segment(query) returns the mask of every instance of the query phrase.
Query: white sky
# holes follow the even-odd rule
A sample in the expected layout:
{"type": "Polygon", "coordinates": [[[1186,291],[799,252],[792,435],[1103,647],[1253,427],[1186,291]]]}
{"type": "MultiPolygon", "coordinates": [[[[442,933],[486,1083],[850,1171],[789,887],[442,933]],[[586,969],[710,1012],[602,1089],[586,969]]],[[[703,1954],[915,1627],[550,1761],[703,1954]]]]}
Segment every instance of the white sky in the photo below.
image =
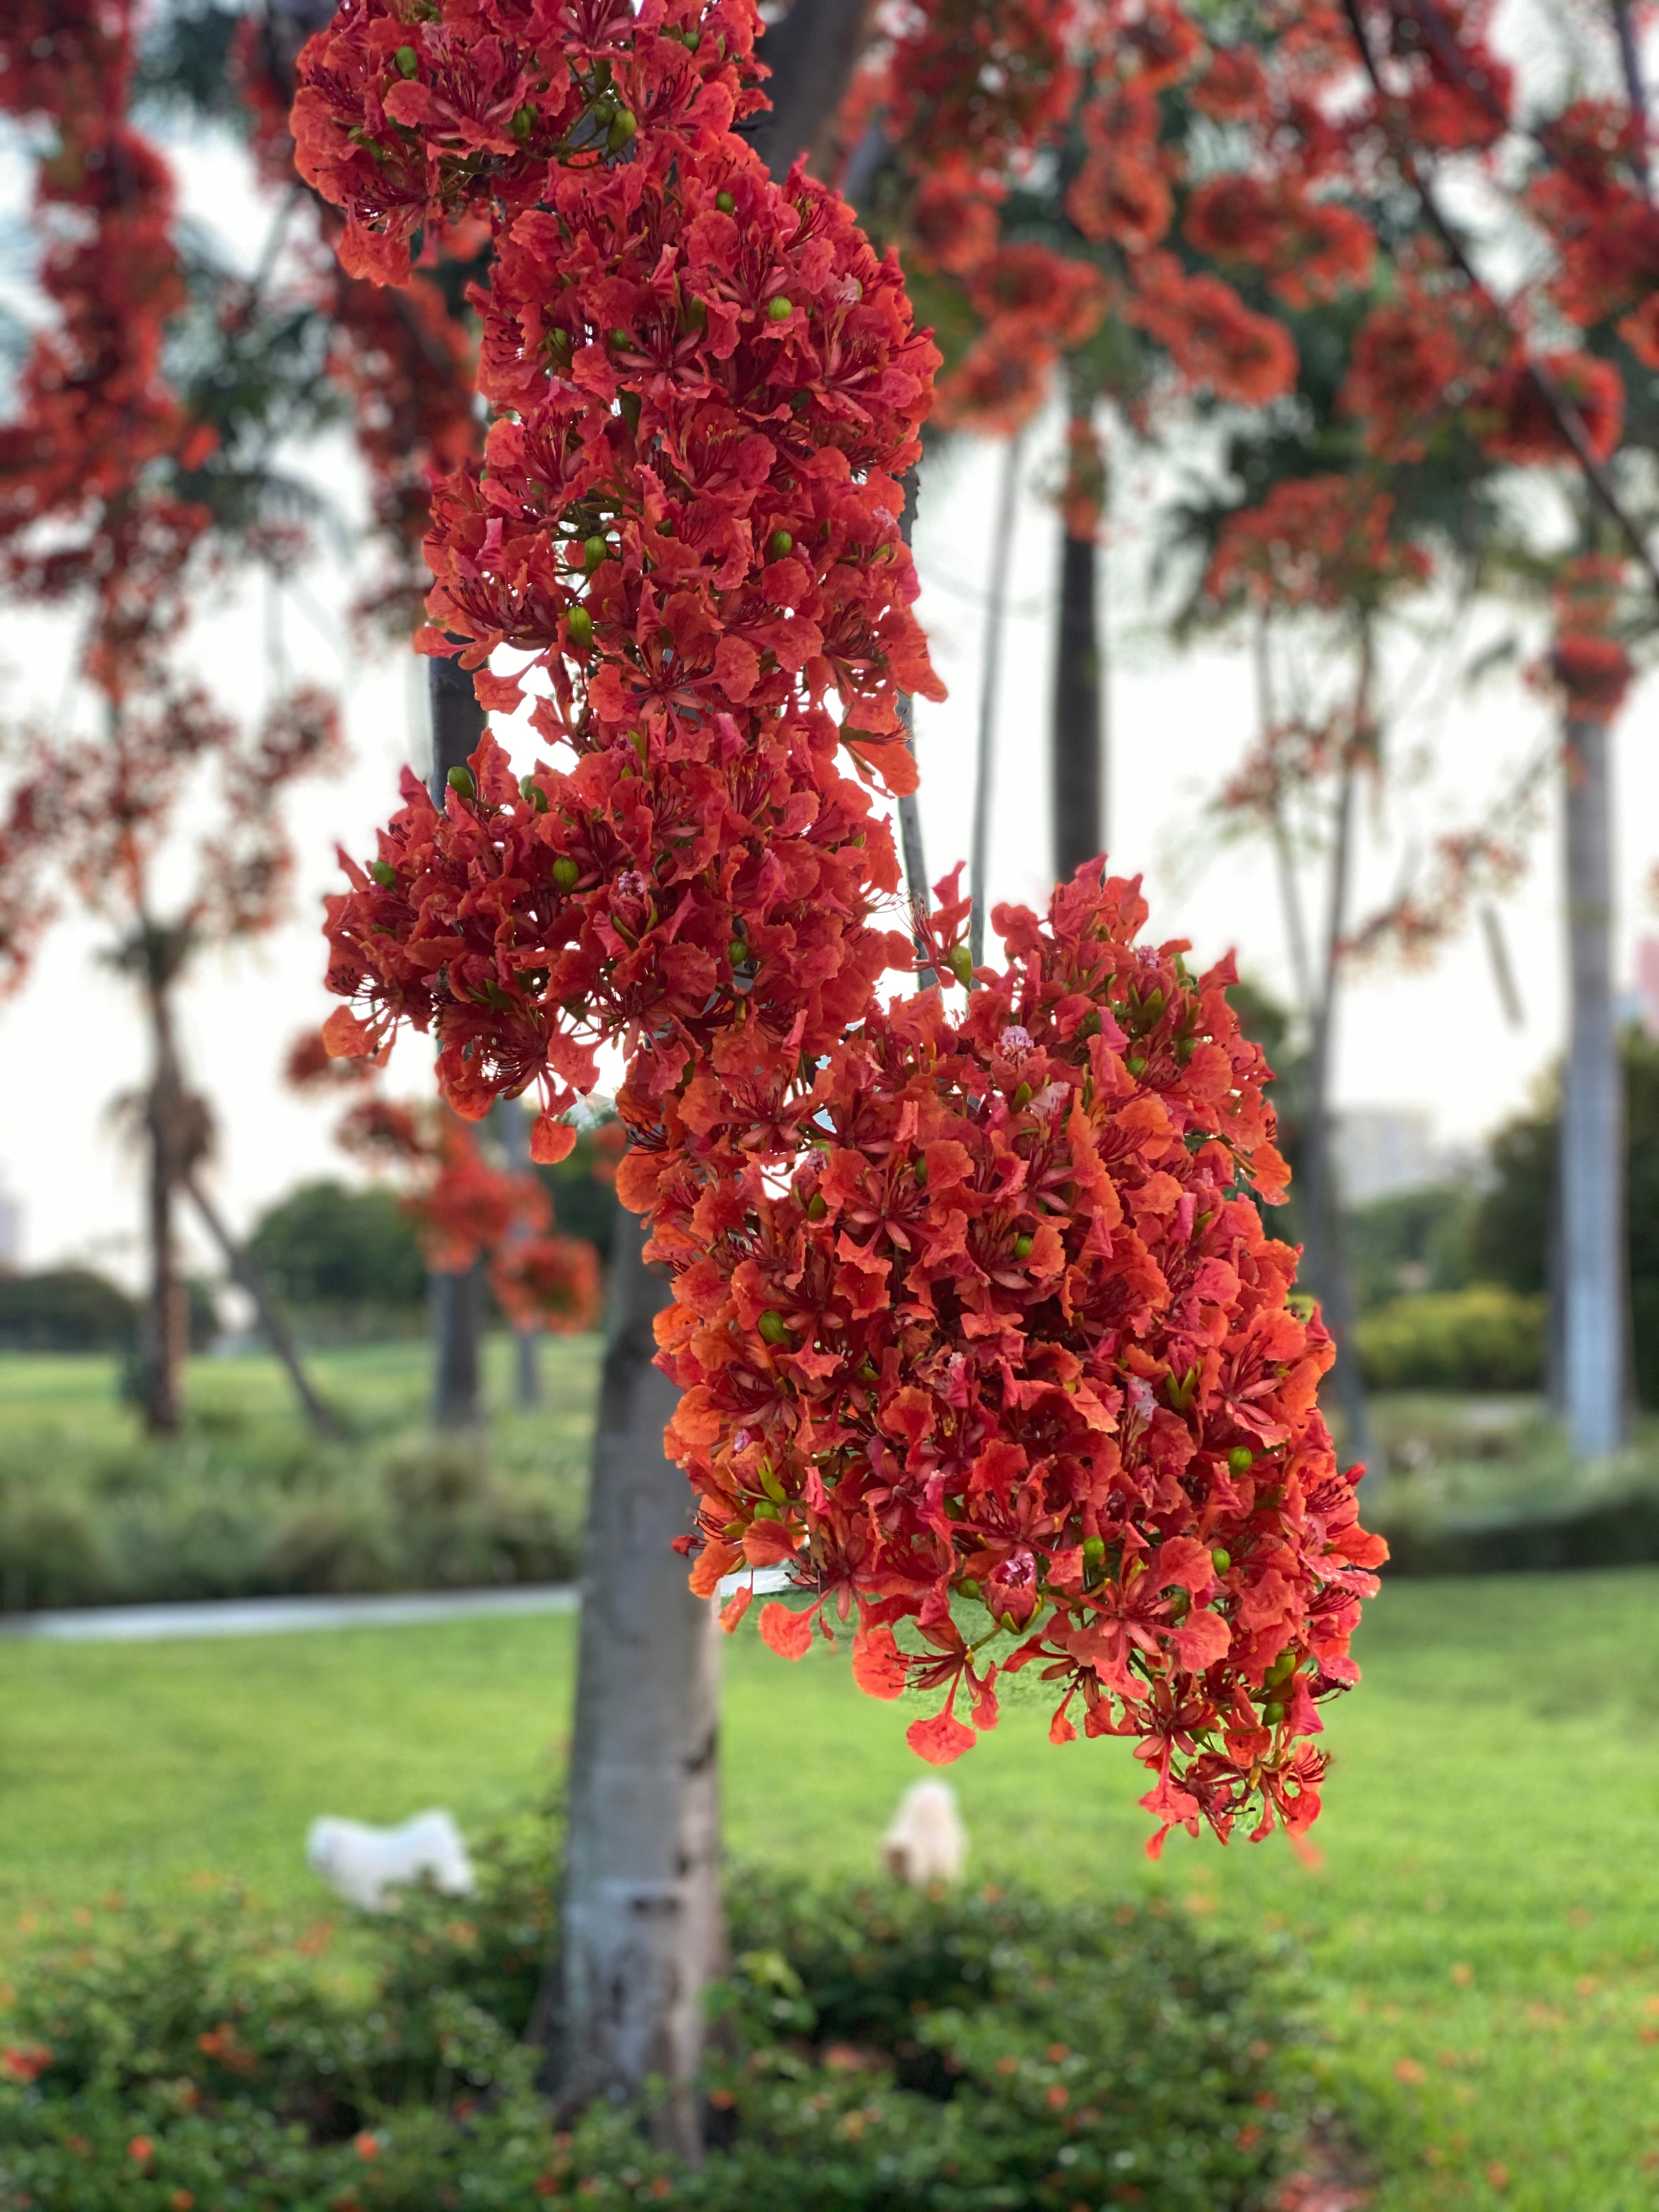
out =
{"type": "MultiPolygon", "coordinates": [[[[214,1101],[221,1128],[217,1182],[238,1227],[301,1178],[349,1172],[328,1139],[332,1109],[297,1099],[282,1087],[279,1067],[294,1033],[326,1014],[318,901],[337,881],[335,841],[362,854],[395,799],[398,764],[420,752],[420,675],[404,659],[356,654],[338,615],[353,591],[345,571],[325,561],[275,611],[256,590],[198,625],[191,665],[231,707],[257,714],[280,659],[344,691],[352,763],[336,781],[301,787],[292,808],[301,866],[295,920],[257,947],[204,961],[185,994],[182,1024],[191,1076],[214,1101]]],[[[1284,992],[1290,982],[1273,874],[1264,848],[1217,845],[1204,821],[1205,803],[1249,739],[1255,708],[1244,657],[1216,648],[1178,657],[1133,632],[1133,580],[1147,549],[1134,527],[1150,486],[1130,468],[1120,485],[1114,550],[1111,809],[1114,865],[1146,872],[1154,934],[1189,936],[1204,959],[1236,945],[1243,969],[1284,992]]],[[[137,1265],[140,1194],[137,1164],[109,1125],[110,1101],[143,1081],[145,1044],[127,988],[94,965],[99,930],[67,918],[47,938],[27,989],[0,1009],[0,1179],[22,1200],[25,1264],[85,1257],[129,1277],[137,1265]]],[[[1474,1139],[1519,1105],[1560,1045],[1564,1007],[1554,791],[1526,880],[1503,909],[1527,1020],[1518,1032],[1506,1026],[1479,936],[1466,935],[1427,972],[1367,977],[1354,986],[1339,1033],[1339,1103],[1428,1109],[1441,1140],[1474,1139]]],[[[939,876],[967,848],[977,700],[981,611],[999,453],[974,447],[924,485],[915,546],[925,588],[921,611],[951,698],[919,714],[923,813],[930,872],[939,876]]],[[[992,895],[1040,902],[1049,883],[1047,740],[1057,526],[1030,481],[1052,465],[1053,441],[1034,436],[1021,500],[1000,704],[992,895]]],[[[1509,676],[1474,697],[1432,696],[1394,742],[1432,746],[1431,769],[1383,822],[1368,823],[1359,905],[1386,896],[1406,853],[1443,828],[1469,821],[1537,744],[1545,726],[1543,705],[1509,676]]],[[[1646,888],[1659,848],[1659,772],[1651,685],[1637,690],[1616,733],[1620,975],[1631,975],[1635,938],[1657,927],[1646,888]]],[[[9,617],[0,659],[0,720],[62,716],[69,633],[55,620],[9,617]]],[[[198,147],[183,163],[190,205],[246,258],[256,252],[264,222],[233,156],[198,147]]],[[[343,501],[361,497],[344,444],[316,456],[318,471],[343,501]]],[[[429,1052],[416,1041],[399,1050],[404,1086],[428,1081],[429,1052]]],[[[19,171],[0,166],[0,200],[19,171]]]]}

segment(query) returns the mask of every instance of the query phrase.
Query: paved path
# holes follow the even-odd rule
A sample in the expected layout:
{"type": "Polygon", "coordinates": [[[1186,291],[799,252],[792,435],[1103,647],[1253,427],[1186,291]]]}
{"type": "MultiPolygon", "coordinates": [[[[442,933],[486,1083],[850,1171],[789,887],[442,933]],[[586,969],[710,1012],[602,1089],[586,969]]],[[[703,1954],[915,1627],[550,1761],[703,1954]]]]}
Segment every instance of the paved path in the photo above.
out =
{"type": "Polygon", "coordinates": [[[79,1608],[0,1616],[0,1636],[69,1642],[125,1642],[269,1634],[364,1626],[394,1626],[461,1618],[564,1613],[575,1609],[578,1592],[574,1583],[465,1590],[339,1597],[275,1597],[167,1604],[79,1608]]]}

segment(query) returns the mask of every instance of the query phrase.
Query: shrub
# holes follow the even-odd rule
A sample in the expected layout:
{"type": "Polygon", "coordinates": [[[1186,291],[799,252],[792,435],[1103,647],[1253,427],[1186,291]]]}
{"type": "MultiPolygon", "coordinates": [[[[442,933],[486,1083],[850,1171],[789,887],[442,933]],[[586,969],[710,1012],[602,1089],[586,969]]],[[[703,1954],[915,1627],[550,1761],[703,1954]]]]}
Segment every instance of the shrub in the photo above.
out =
{"type": "Polygon", "coordinates": [[[1357,1336],[1365,1380],[1375,1388],[1505,1391],[1535,1389],[1541,1383],[1544,1358],[1544,1300],[1489,1285],[1476,1285],[1465,1290],[1399,1298],[1358,1322],[1357,1336]]]}
{"type": "Polygon", "coordinates": [[[5,1350],[89,1352],[125,1349],[134,1340],[137,1309],[133,1300],[105,1278],[87,1268],[68,1267],[27,1274],[0,1274],[0,1347],[5,1350]]]}
{"type": "Polygon", "coordinates": [[[503,2212],[550,2199],[600,2209],[670,2202],[709,2212],[992,2212],[1145,2203],[1167,2212],[1251,2212],[1267,2203],[1297,2143],[1308,2093],[1279,1963],[1152,1906],[1060,1906],[1013,1892],[921,1898],[884,1883],[809,1886],[747,1876],[729,1885],[734,1974],[714,1995],[723,2024],[708,2087],[712,2154],[695,2173],[651,2149],[638,2112],[594,2111],[566,2133],[550,2132],[525,2032],[549,1940],[555,1875],[538,1838],[480,1853],[481,1893],[465,1906],[421,1894],[397,1921],[359,1927],[349,1974],[329,1971],[323,1929],[283,1949],[233,1896],[212,1901],[184,1929],[137,1920],[29,1954],[0,2029],[0,2207],[63,2205],[81,2212],[310,2212],[352,2207],[423,2212],[455,2204],[503,2212]]]}
{"type": "Polygon", "coordinates": [[[352,1188],[331,1179],[303,1184],[263,1213],[249,1240],[249,1251],[283,1300],[301,1307],[420,1309],[426,1296],[426,1273],[413,1225],[396,1194],[384,1187],[352,1188]]]}

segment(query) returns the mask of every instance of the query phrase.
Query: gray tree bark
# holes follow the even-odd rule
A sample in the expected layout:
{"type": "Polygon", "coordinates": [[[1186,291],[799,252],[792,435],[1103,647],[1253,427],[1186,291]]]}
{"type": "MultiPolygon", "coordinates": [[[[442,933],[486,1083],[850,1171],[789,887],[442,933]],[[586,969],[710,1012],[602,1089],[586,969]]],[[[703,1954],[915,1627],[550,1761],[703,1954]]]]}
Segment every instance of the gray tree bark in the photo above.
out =
{"type": "MultiPolygon", "coordinates": [[[[481,1346],[485,1302],[482,1267],[477,1263],[465,1272],[432,1271],[428,1276],[428,1303],[434,1353],[433,1408],[435,1426],[447,1431],[475,1429],[482,1423],[481,1346]]],[[[434,804],[441,810],[446,805],[450,769],[465,767],[487,728],[487,719],[475,696],[472,676],[455,660],[436,657],[428,662],[432,753],[429,787],[434,804]]]]}
{"type": "Polygon", "coordinates": [[[719,1876],[718,1623],[714,1604],[690,1595],[684,1559],[671,1547],[692,1518],[686,1479],[663,1451],[662,1431],[676,1402],[673,1387],[653,1365],[653,1316],[668,1301],[668,1285],[642,1261],[645,1225],[626,1213],[618,1223],[597,1431],[581,1611],[561,1954],[553,1970],[558,2001],[539,2009],[557,2014],[551,2067],[558,2104],[571,2111],[596,2097],[628,2098],[654,2075],[669,2087],[658,2124],[675,2148],[695,2155],[701,2133],[692,2084],[703,2042],[702,1987],[723,1961],[724,1930],[719,1876]]]}
{"type": "MultiPolygon", "coordinates": [[[[527,1176],[534,1172],[530,1156],[530,1127],[523,1103],[518,1099],[499,1099],[491,1117],[499,1132],[508,1169],[515,1174],[527,1176]]],[[[542,1331],[533,1327],[514,1329],[514,1401],[520,1410],[532,1410],[540,1402],[538,1349],[542,1331]]]]}
{"type": "Polygon", "coordinates": [[[787,13],[764,30],[757,53],[773,73],[765,88],[771,103],[744,131],[775,179],[781,179],[795,159],[804,153],[816,174],[828,131],[845,96],[867,29],[868,0],[794,0],[787,13]]]}
{"type": "Polygon", "coordinates": [[[1623,1077],[1614,1018],[1612,965],[1613,843],[1608,728],[1604,721],[1577,717],[1568,722],[1565,818],[1565,861],[1570,1003],[1569,1036],[1564,1073],[1559,1164],[1563,1382],[1566,1420],[1574,1454],[1582,1460],[1605,1457],[1626,1440],[1627,1398],[1624,1303],[1625,1281],[1623,1077]]]}
{"type": "Polygon", "coordinates": [[[1098,617],[1098,549],[1093,538],[1075,538],[1062,525],[1060,601],[1054,684],[1052,759],[1052,795],[1055,872],[1060,882],[1069,881],[1079,867],[1102,854],[1107,848],[1106,769],[1103,702],[1103,656],[1098,617]]]}
{"type": "Polygon", "coordinates": [[[319,1399],[303,1367],[293,1333],[256,1263],[246,1250],[237,1243],[197,1175],[187,1173],[183,1184],[235,1279],[253,1301],[262,1330],[289,1375],[311,1428],[326,1440],[341,1441],[344,1433],[337,1419],[319,1399]]]}

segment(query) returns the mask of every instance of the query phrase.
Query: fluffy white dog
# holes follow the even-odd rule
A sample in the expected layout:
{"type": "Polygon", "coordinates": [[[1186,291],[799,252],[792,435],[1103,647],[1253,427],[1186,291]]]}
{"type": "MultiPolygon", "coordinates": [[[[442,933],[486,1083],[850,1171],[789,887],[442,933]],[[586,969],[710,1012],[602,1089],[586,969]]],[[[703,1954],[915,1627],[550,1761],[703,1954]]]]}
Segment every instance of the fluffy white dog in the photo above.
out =
{"type": "Polygon", "coordinates": [[[925,1888],[935,1883],[951,1883],[962,1877],[969,1851],[969,1834],[959,1814],[955,1790],[941,1780],[923,1780],[914,1784],[903,1794],[893,1820],[881,1840],[881,1858],[885,1869],[914,1887],[925,1888]]]}
{"type": "Polygon", "coordinates": [[[378,1827],[345,1818],[325,1815],[313,1821],[307,1832],[307,1856],[311,1869],[349,1901],[370,1912],[392,1910],[397,1901],[388,1893],[428,1876],[442,1894],[470,1896],[477,1887],[473,1866],[456,1822],[447,1810],[434,1808],[419,1813],[396,1827],[378,1827]]]}

